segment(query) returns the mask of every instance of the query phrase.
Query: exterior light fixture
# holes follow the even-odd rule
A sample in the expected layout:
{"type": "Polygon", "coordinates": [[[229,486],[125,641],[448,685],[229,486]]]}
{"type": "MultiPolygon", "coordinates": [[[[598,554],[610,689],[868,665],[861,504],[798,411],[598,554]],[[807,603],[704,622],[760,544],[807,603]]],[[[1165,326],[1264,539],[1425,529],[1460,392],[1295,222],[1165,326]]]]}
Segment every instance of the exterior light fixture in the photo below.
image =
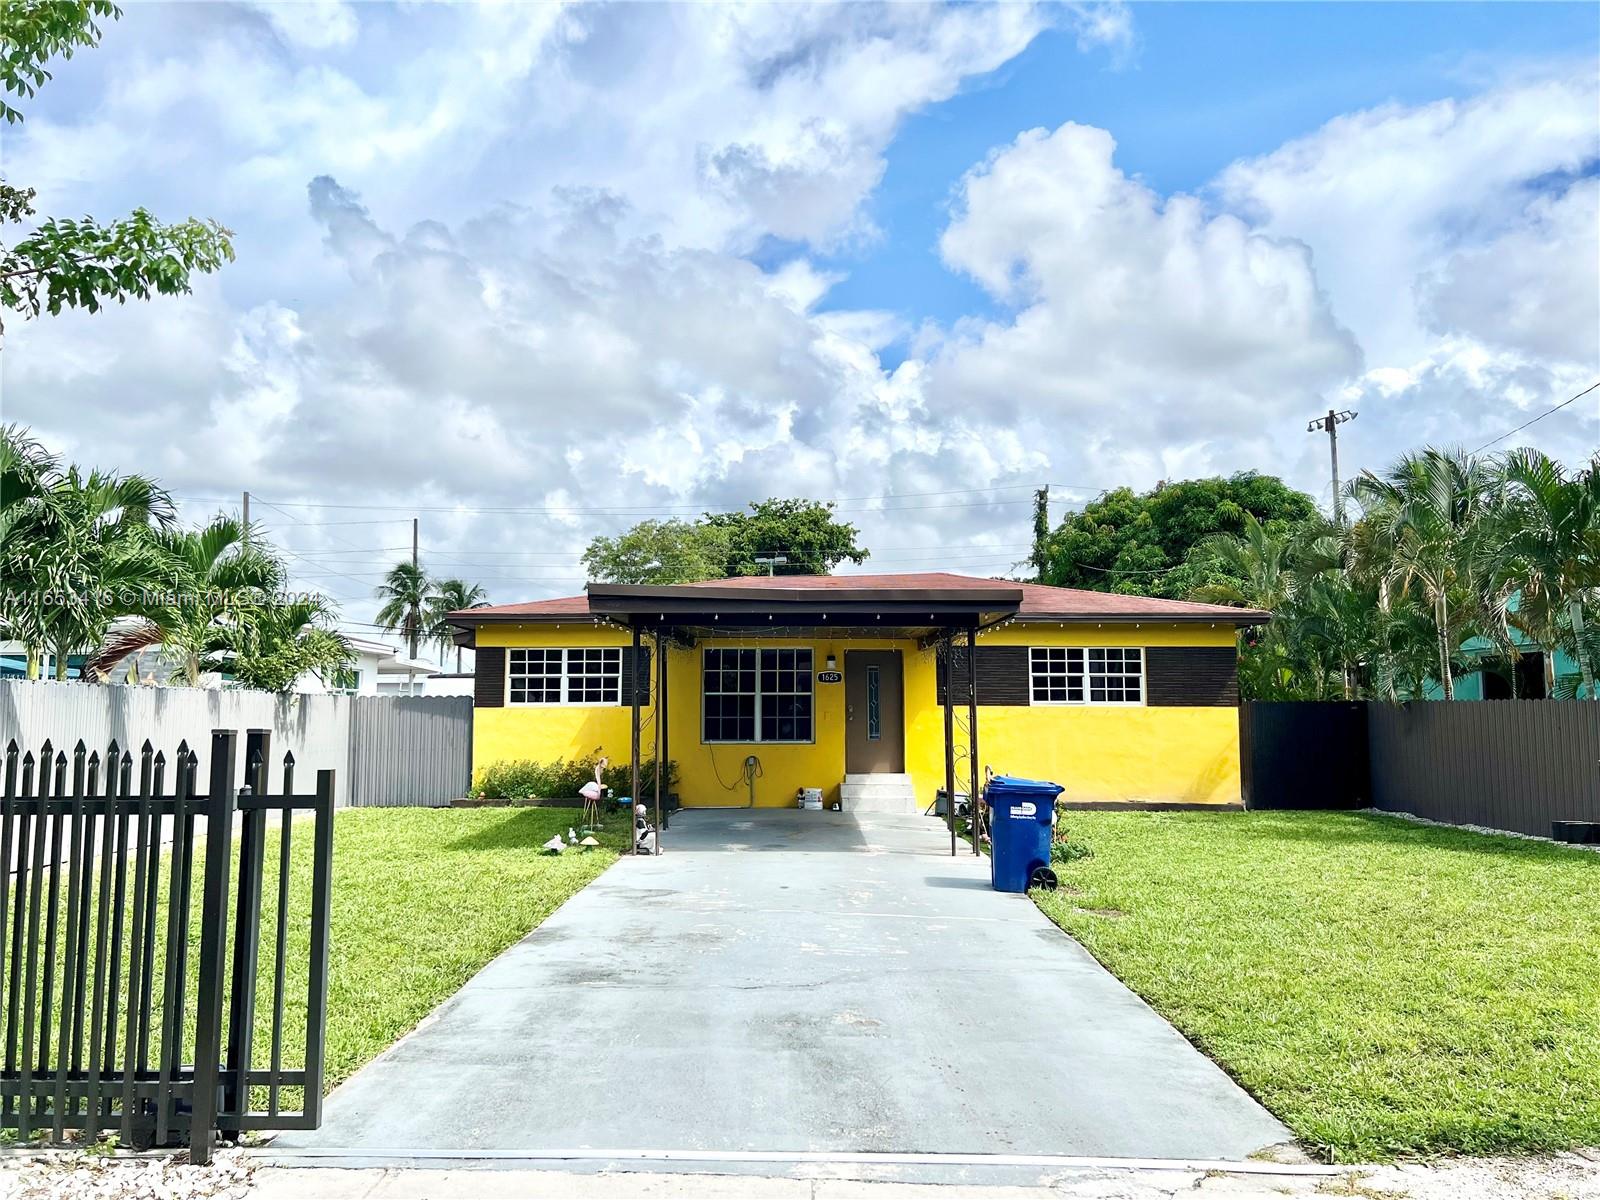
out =
{"type": "Polygon", "coordinates": [[[834,654],[830,653],[825,659],[826,669],[831,671],[837,669],[837,660],[834,654]]]}

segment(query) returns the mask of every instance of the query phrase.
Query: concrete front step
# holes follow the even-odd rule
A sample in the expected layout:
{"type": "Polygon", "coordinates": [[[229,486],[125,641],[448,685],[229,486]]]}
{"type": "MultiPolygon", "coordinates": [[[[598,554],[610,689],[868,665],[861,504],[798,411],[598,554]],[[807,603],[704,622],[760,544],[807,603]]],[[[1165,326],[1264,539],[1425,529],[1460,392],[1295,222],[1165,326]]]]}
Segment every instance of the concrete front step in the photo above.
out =
{"type": "Polygon", "coordinates": [[[844,811],[913,814],[920,811],[913,782],[908,774],[847,774],[840,788],[841,806],[844,811]]]}

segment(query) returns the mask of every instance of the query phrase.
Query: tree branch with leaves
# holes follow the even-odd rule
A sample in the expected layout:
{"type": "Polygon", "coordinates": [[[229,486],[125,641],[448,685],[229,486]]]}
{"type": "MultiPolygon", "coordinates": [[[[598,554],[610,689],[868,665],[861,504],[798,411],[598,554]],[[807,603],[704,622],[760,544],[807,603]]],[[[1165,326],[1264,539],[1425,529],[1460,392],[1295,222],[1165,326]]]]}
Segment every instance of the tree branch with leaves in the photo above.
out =
{"type": "MultiPolygon", "coordinates": [[[[107,303],[187,293],[194,274],[214,272],[235,257],[231,232],[215,220],[190,218],[173,224],[162,223],[141,206],[124,218],[104,222],[88,216],[34,220],[36,191],[0,178],[0,228],[22,227],[22,237],[0,239],[0,307],[28,318],[73,307],[95,312],[107,303]]],[[[13,126],[25,119],[16,103],[31,99],[51,77],[49,62],[100,44],[103,22],[118,19],[121,10],[107,0],[0,0],[0,87],[10,100],[0,99],[0,117],[13,126]]]]}

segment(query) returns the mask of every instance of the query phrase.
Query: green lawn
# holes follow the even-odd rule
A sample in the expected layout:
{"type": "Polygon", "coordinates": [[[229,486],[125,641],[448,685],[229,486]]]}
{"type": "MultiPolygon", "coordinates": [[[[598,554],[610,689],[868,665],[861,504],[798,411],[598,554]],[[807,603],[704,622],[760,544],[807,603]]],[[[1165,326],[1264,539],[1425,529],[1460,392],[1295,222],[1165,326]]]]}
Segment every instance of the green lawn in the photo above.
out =
{"type": "Polygon", "coordinates": [[[1067,835],[1090,844],[1094,858],[1059,866],[1063,890],[1035,896],[1043,910],[1251,1091],[1310,1147],[1340,1162],[1446,1152],[1530,1151],[1600,1145],[1600,855],[1540,843],[1423,826],[1390,818],[1341,813],[1065,813],[1067,835]]]}

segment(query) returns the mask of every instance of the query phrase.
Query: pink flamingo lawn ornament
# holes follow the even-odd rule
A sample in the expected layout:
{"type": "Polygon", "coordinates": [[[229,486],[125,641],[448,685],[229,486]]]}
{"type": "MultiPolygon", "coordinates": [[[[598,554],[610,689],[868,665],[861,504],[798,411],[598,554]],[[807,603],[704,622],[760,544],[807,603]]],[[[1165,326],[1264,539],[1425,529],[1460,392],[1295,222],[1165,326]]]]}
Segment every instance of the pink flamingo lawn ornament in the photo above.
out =
{"type": "Polygon", "coordinates": [[[600,819],[601,803],[608,789],[602,783],[603,772],[609,765],[608,757],[601,757],[596,764],[594,771],[594,780],[583,785],[579,791],[584,800],[583,823],[586,834],[589,830],[601,828],[600,819]]]}

